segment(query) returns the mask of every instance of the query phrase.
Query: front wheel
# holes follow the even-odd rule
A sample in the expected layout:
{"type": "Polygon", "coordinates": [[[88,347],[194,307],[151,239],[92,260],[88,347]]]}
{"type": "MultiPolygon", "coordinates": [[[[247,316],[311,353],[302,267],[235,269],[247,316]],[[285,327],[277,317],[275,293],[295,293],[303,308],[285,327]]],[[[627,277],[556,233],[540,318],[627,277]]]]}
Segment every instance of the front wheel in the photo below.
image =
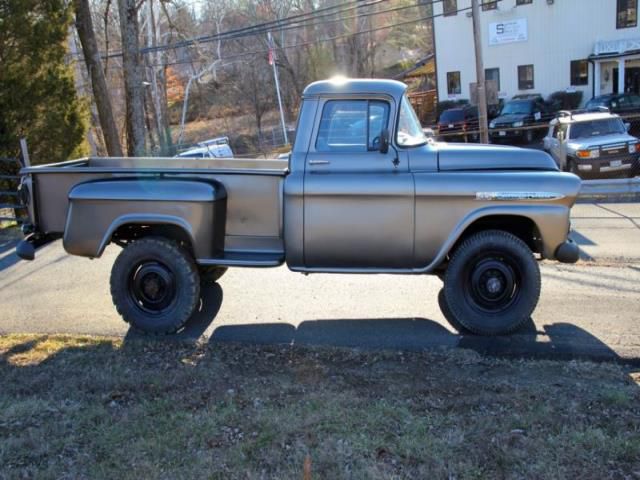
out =
{"type": "Polygon", "coordinates": [[[161,334],[175,333],[182,328],[198,306],[200,299],[200,285],[198,271],[191,255],[175,242],[164,238],[148,237],[134,242],[126,247],[118,256],[112,269],[110,283],[113,302],[119,314],[133,327],[146,333],[161,334]]]}
{"type": "Polygon", "coordinates": [[[454,321],[473,333],[490,336],[512,333],[519,328],[530,318],[539,300],[541,285],[539,266],[528,246],[516,236],[504,231],[493,230],[477,233],[466,239],[453,255],[446,271],[444,286],[444,296],[454,321]]]}

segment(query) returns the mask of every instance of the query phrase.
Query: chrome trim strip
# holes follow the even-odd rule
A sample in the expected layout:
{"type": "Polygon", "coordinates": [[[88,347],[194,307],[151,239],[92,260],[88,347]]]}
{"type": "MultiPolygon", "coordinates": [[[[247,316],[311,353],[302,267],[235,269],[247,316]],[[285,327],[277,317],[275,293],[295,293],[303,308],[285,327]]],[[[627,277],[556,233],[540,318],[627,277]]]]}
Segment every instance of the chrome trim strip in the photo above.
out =
{"type": "Polygon", "coordinates": [[[559,200],[564,198],[565,196],[559,193],[551,192],[476,192],[476,200],[483,201],[536,201],[559,200]]]}

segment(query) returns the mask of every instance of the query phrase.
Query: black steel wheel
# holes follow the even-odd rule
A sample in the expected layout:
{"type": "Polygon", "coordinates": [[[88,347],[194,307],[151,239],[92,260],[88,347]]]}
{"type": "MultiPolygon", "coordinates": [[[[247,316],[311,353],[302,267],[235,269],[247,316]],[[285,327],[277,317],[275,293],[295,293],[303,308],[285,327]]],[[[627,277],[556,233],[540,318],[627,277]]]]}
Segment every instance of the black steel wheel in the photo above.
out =
{"type": "Polygon", "coordinates": [[[481,232],[466,239],[453,255],[446,272],[444,287],[445,300],[449,308],[448,315],[453,318],[453,322],[461,325],[472,332],[483,335],[499,335],[511,333],[516,330],[528,320],[536,307],[540,293],[540,276],[539,267],[530,249],[522,240],[507,232],[494,230],[481,232]]]}
{"type": "Polygon", "coordinates": [[[113,302],[123,319],[137,329],[147,333],[174,333],[182,328],[197,307],[200,297],[200,286],[197,268],[190,254],[176,243],[165,238],[148,237],[137,241],[125,248],[116,259],[111,274],[111,291],[113,302]]]}

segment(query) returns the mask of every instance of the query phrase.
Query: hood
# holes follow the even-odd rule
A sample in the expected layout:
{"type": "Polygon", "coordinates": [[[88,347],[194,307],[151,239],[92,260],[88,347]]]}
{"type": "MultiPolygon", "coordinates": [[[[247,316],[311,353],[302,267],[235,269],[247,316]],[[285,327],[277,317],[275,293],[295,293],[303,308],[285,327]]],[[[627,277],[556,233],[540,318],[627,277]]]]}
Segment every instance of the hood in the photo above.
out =
{"type": "Polygon", "coordinates": [[[615,134],[581,138],[575,139],[570,139],[567,143],[567,148],[574,151],[580,149],[585,149],[616,144],[629,143],[636,143],[638,139],[626,133],[624,134],[615,134]]]}
{"type": "Polygon", "coordinates": [[[558,167],[554,161],[547,153],[537,150],[505,146],[468,144],[437,143],[439,171],[515,170],[557,171],[558,167]]]}
{"type": "Polygon", "coordinates": [[[532,116],[529,114],[508,114],[506,115],[501,115],[494,119],[495,124],[511,124],[520,121],[525,121],[532,116]]]}

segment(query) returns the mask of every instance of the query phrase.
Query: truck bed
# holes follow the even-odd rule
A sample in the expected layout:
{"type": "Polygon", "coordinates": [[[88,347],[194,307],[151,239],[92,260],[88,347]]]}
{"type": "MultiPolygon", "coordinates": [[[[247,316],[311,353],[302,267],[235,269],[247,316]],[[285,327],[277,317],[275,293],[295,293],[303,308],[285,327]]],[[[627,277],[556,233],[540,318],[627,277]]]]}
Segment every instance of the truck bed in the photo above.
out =
{"type": "Polygon", "coordinates": [[[283,253],[282,230],[282,198],[283,180],[287,173],[288,162],[279,160],[245,159],[207,159],[150,157],[146,158],[90,157],[66,162],[25,168],[22,173],[31,174],[33,199],[29,207],[33,216],[36,211],[38,228],[45,234],[60,234],[64,233],[69,201],[69,192],[76,185],[86,182],[111,178],[150,177],[175,178],[192,178],[217,180],[223,184],[227,192],[227,202],[225,230],[225,254],[244,253],[283,253]]]}

